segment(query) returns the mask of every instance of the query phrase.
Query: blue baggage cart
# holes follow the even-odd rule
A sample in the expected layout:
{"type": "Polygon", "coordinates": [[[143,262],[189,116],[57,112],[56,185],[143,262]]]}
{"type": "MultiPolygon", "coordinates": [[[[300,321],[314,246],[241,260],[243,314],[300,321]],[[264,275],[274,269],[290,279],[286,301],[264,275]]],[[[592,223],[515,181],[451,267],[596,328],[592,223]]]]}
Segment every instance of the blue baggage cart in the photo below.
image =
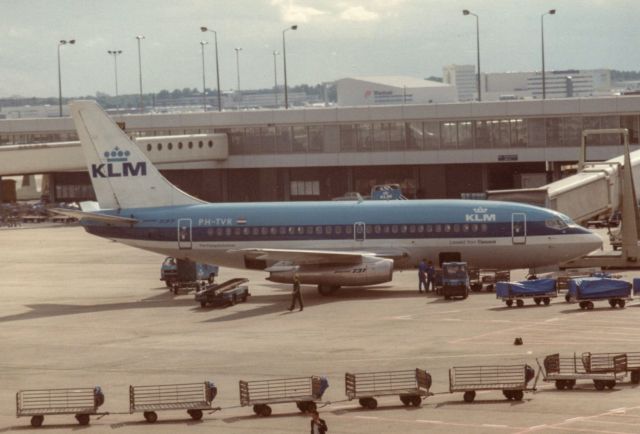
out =
{"type": "Polygon", "coordinates": [[[624,309],[626,302],[632,300],[632,284],[626,281],[608,278],[591,277],[572,279],[569,283],[568,301],[579,303],[580,309],[594,309],[594,301],[608,300],[610,306],[614,308],[617,306],[624,309]]]}
{"type": "Polygon", "coordinates": [[[528,298],[533,300],[537,306],[544,302],[544,305],[550,305],[551,299],[558,296],[555,279],[537,279],[535,280],[530,280],[514,282],[496,282],[496,297],[504,301],[507,306],[511,307],[515,302],[518,307],[524,306],[524,300],[528,298]]]}

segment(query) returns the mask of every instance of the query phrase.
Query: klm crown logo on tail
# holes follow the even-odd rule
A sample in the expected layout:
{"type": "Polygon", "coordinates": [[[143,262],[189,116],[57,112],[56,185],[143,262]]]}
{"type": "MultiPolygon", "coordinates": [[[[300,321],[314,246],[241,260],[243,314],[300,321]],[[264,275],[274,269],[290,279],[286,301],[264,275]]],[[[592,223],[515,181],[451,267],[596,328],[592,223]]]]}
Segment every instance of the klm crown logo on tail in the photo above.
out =
{"type": "Polygon", "coordinates": [[[129,162],[130,151],[123,151],[117,147],[110,151],[105,151],[103,155],[107,159],[107,163],[95,164],[91,164],[91,174],[92,178],[130,177],[137,176],[146,176],[147,172],[146,162],[143,161],[135,163],[129,162]]]}

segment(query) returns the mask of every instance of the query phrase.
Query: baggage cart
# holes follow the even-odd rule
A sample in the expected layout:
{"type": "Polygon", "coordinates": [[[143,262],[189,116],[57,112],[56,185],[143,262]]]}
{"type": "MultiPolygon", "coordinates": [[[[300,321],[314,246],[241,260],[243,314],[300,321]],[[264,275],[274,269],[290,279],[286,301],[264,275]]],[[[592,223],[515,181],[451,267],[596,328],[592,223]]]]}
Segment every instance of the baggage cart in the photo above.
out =
{"type": "Polygon", "coordinates": [[[572,279],[569,284],[568,301],[579,303],[580,308],[584,310],[586,309],[591,310],[594,308],[594,302],[607,300],[612,308],[619,307],[624,308],[627,301],[633,300],[631,295],[632,287],[631,283],[621,280],[609,278],[595,277],[582,278],[572,279]]]}
{"type": "Polygon", "coordinates": [[[200,303],[201,307],[205,308],[208,304],[215,305],[234,305],[239,301],[245,302],[250,295],[248,285],[243,285],[249,281],[247,278],[235,278],[226,281],[220,284],[211,284],[207,285],[202,289],[196,292],[195,297],[195,301],[200,303]]]}
{"type": "Polygon", "coordinates": [[[470,289],[475,292],[482,291],[483,287],[483,283],[480,276],[480,269],[476,267],[469,267],[468,272],[469,277],[470,289]]]}
{"type": "Polygon", "coordinates": [[[536,359],[538,365],[543,376],[543,381],[548,382],[555,382],[555,386],[558,390],[573,389],[577,380],[591,380],[597,390],[603,390],[606,388],[613,389],[618,381],[622,380],[626,374],[627,370],[627,356],[624,354],[615,355],[612,360],[612,365],[610,369],[593,371],[586,368],[583,362],[584,359],[578,358],[574,353],[573,357],[560,357],[558,353],[546,356],[542,364],[536,359]]]}
{"type": "Polygon", "coordinates": [[[430,388],[432,383],[431,375],[424,370],[417,368],[413,370],[390,371],[382,372],[350,373],[345,373],[345,386],[346,394],[349,400],[358,399],[361,406],[366,408],[373,409],[377,408],[378,403],[375,397],[397,395],[404,406],[420,406],[423,397],[428,397],[430,388]]]}
{"type": "Polygon", "coordinates": [[[582,354],[581,358],[586,370],[589,372],[609,372],[615,370],[615,357],[622,354],[625,354],[627,358],[627,373],[630,373],[630,379],[632,383],[636,384],[640,383],[640,352],[629,352],[607,353],[593,353],[587,352],[582,354]]]}
{"type": "Polygon", "coordinates": [[[129,386],[129,393],[130,405],[129,412],[132,414],[138,412],[142,412],[146,422],[153,423],[157,421],[157,411],[174,410],[186,409],[190,417],[194,420],[200,420],[203,415],[203,410],[213,410],[211,404],[217,394],[217,388],[212,382],[207,381],[200,383],[139,386],[129,386]]]}
{"type": "Polygon", "coordinates": [[[496,298],[501,299],[510,308],[514,303],[519,307],[524,306],[524,299],[532,299],[537,306],[544,302],[544,305],[550,305],[551,299],[558,296],[555,279],[535,279],[516,282],[498,282],[496,285],[496,298]]]}
{"type": "Polygon", "coordinates": [[[464,401],[469,403],[474,401],[476,395],[476,391],[483,390],[501,390],[504,396],[509,400],[521,401],[527,388],[527,384],[535,375],[534,369],[525,364],[513,365],[475,366],[452,367],[449,371],[449,388],[451,393],[460,392],[464,392],[464,401]]]}
{"type": "Polygon", "coordinates": [[[60,415],[73,414],[80,425],[88,425],[90,422],[90,416],[98,414],[97,410],[104,402],[105,397],[99,386],[90,388],[49,389],[27,390],[22,390],[16,393],[16,417],[26,417],[31,416],[31,425],[34,427],[40,427],[43,423],[45,415],[60,415]]]}
{"type": "Polygon", "coordinates": [[[290,403],[295,402],[298,409],[302,412],[314,411],[317,407],[316,404],[321,398],[328,385],[326,378],[317,376],[302,377],[252,381],[239,380],[240,400],[241,406],[253,406],[253,410],[256,415],[267,417],[271,415],[272,410],[269,404],[290,403]]]}

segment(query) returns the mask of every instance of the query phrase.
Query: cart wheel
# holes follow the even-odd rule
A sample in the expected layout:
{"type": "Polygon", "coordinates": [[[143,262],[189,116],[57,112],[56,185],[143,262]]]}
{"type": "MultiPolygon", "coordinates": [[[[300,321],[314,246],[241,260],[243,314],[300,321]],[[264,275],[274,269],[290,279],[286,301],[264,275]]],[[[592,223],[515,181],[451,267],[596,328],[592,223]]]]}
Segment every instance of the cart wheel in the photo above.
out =
{"type": "MultiPolygon", "coordinates": [[[[366,407],[367,398],[360,398],[359,401],[360,406],[364,408],[365,407],[366,407]]],[[[405,405],[407,405],[406,403],[405,405]]]]}
{"type": "Polygon", "coordinates": [[[566,387],[566,383],[565,380],[557,380],[556,379],[555,384],[556,389],[561,390],[562,390],[566,387]]]}
{"type": "Polygon", "coordinates": [[[144,412],[143,415],[145,419],[148,423],[152,423],[156,422],[158,418],[157,413],[153,412],[154,411],[150,411],[148,412],[144,412]]]}
{"type": "Polygon", "coordinates": [[[606,384],[605,384],[608,389],[613,389],[615,387],[616,383],[616,381],[614,380],[610,380],[606,381],[606,384]]]}
{"type": "Polygon", "coordinates": [[[193,410],[188,410],[187,412],[193,420],[201,420],[203,416],[203,414],[202,410],[198,409],[191,409],[193,410]]]}
{"type": "Polygon", "coordinates": [[[542,301],[541,299],[536,297],[535,299],[534,297],[534,301],[536,305],[540,305],[542,301]]]}
{"type": "Polygon", "coordinates": [[[513,300],[505,300],[505,304],[509,307],[512,307],[513,303],[513,300]]]}
{"type": "Polygon", "coordinates": [[[570,302],[570,294],[568,293],[566,294],[565,295],[565,300],[567,303],[570,302]]]}
{"type": "Polygon", "coordinates": [[[257,415],[259,415],[260,411],[261,405],[254,405],[253,408],[254,413],[257,415]]]}
{"type": "Polygon", "coordinates": [[[605,389],[605,381],[601,380],[593,380],[595,388],[600,391],[605,389]]]}
{"type": "Polygon", "coordinates": [[[263,417],[267,417],[271,415],[272,413],[272,408],[267,405],[262,405],[262,407],[260,411],[260,415],[263,417]]]}
{"type": "Polygon", "coordinates": [[[311,412],[317,409],[316,403],[312,401],[305,401],[305,408],[306,412],[311,412]]]}
{"type": "Polygon", "coordinates": [[[451,297],[447,295],[445,295],[444,298],[446,300],[450,300],[451,297]]]}
{"type": "Polygon", "coordinates": [[[31,425],[34,427],[38,427],[42,426],[44,420],[44,416],[40,415],[36,415],[31,418],[31,425]]]}
{"type": "Polygon", "coordinates": [[[609,305],[613,308],[615,308],[617,303],[616,300],[613,299],[609,299],[608,301],[609,305]]]}
{"type": "Polygon", "coordinates": [[[635,370],[637,371],[631,371],[631,382],[635,384],[636,384],[640,383],[640,371],[635,370]]]}
{"type": "Polygon", "coordinates": [[[422,401],[421,397],[419,396],[414,396],[410,398],[410,400],[411,404],[415,407],[419,407],[421,405],[422,401]]]}
{"type": "Polygon", "coordinates": [[[468,391],[466,392],[465,392],[463,397],[464,401],[470,403],[474,401],[476,394],[476,392],[474,391],[468,391]]]}
{"type": "Polygon", "coordinates": [[[366,401],[366,407],[371,410],[373,410],[377,408],[378,404],[377,400],[374,398],[367,398],[366,401]]]}
{"type": "Polygon", "coordinates": [[[411,401],[409,396],[404,395],[400,395],[399,397],[401,401],[404,406],[408,406],[411,405],[411,401]]]}
{"type": "Polygon", "coordinates": [[[510,390],[503,390],[502,392],[506,399],[507,398],[509,400],[513,399],[512,391],[510,390]]]}
{"type": "Polygon", "coordinates": [[[90,421],[90,416],[87,414],[76,414],[75,417],[80,425],[84,426],[89,425],[90,421]]]}
{"type": "Polygon", "coordinates": [[[523,307],[524,305],[524,301],[520,299],[516,300],[516,303],[517,307],[523,307]]]}
{"type": "Polygon", "coordinates": [[[586,305],[587,309],[591,310],[594,309],[594,305],[593,302],[589,301],[585,303],[587,304],[586,305]]]}
{"type": "Polygon", "coordinates": [[[469,294],[468,290],[467,290],[462,297],[462,299],[467,299],[469,294]]]}
{"type": "Polygon", "coordinates": [[[548,306],[550,304],[551,300],[549,297],[545,297],[544,299],[543,297],[543,301],[544,305],[548,306]]]}
{"type": "Polygon", "coordinates": [[[512,396],[515,401],[522,401],[524,394],[523,390],[515,390],[513,391],[512,392],[512,396]]]}
{"type": "Polygon", "coordinates": [[[584,302],[580,302],[579,305],[582,310],[586,309],[586,303],[584,302]]]}
{"type": "Polygon", "coordinates": [[[618,305],[621,309],[624,308],[626,303],[625,300],[620,299],[617,303],[618,305]]]}
{"type": "Polygon", "coordinates": [[[566,380],[566,387],[567,389],[572,390],[576,384],[576,380],[566,380]]]}
{"type": "Polygon", "coordinates": [[[201,308],[206,308],[207,304],[207,302],[205,301],[201,301],[200,304],[201,308]]]}

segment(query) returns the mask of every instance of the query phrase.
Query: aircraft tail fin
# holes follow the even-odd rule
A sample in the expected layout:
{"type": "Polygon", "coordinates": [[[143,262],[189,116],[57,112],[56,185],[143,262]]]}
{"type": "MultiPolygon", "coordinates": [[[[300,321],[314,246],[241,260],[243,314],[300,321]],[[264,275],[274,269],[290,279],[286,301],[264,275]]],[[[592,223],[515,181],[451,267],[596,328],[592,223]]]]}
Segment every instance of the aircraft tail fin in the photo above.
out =
{"type": "Polygon", "coordinates": [[[86,100],[70,102],[71,112],[80,140],[93,186],[101,209],[145,208],[178,205],[191,205],[205,203],[177,188],[161,175],[142,151],[102,109],[95,101],[86,100]]]}

